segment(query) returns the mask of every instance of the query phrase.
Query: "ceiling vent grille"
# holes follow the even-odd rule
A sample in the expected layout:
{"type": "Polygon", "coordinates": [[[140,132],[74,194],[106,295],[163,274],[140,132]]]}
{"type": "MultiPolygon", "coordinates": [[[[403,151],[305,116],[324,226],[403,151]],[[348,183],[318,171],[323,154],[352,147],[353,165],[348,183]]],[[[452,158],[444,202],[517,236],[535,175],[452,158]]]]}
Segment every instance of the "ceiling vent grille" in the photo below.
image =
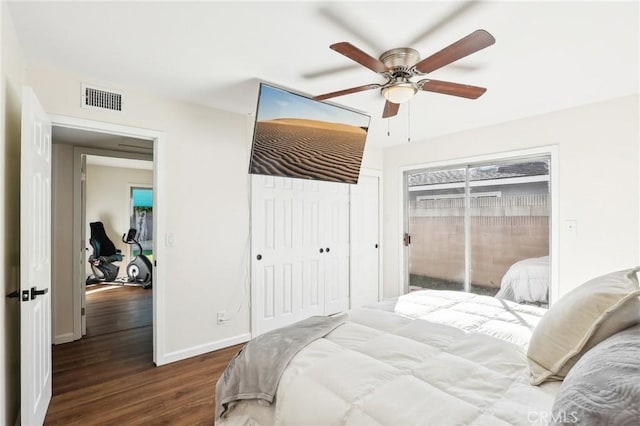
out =
{"type": "Polygon", "coordinates": [[[122,94],[95,87],[84,85],[82,85],[82,107],[90,109],[118,111],[122,111],[122,94]]]}

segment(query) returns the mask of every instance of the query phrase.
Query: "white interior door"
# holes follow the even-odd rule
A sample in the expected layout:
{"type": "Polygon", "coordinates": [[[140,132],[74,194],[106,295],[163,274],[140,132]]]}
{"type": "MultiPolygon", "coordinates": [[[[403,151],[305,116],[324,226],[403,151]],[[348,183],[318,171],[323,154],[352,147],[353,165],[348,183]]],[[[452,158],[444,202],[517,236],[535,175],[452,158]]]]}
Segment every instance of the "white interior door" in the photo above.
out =
{"type": "Polygon", "coordinates": [[[21,180],[20,270],[21,312],[21,421],[22,425],[35,425],[43,423],[52,393],[51,354],[51,196],[51,123],[31,88],[24,87],[22,101],[21,180]]]}
{"type": "Polygon", "coordinates": [[[321,182],[322,228],[321,248],[320,249],[324,267],[325,299],[325,315],[330,315],[349,309],[350,242],[350,202],[349,185],[338,183],[321,182]]]}
{"type": "Polygon", "coordinates": [[[318,252],[321,234],[320,221],[321,214],[318,182],[276,177],[253,175],[252,180],[252,308],[252,331],[255,336],[311,316],[324,314],[324,301],[323,270],[318,252]]]}
{"type": "Polygon", "coordinates": [[[379,246],[379,177],[369,175],[361,175],[357,185],[351,185],[351,233],[352,237],[351,244],[351,308],[360,307],[364,305],[377,302],[380,298],[379,289],[380,285],[379,274],[380,251],[379,246]]]}

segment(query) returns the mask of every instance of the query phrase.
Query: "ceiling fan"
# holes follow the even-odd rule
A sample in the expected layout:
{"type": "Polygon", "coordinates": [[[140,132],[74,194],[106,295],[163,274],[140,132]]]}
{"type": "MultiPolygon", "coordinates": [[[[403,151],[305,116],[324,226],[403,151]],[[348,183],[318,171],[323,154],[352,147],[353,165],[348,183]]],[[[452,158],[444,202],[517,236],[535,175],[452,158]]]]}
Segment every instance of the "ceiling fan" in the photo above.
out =
{"type": "Polygon", "coordinates": [[[453,62],[478,51],[495,43],[494,37],[485,30],[480,29],[475,31],[427,58],[420,60],[419,52],[414,49],[405,47],[392,49],[385,52],[377,59],[371,56],[348,42],[341,42],[330,45],[331,49],[383,76],[387,81],[383,84],[376,83],[359,86],[315,96],[314,100],[322,100],[373,89],[379,89],[386,100],[382,118],[394,117],[398,112],[400,104],[409,100],[419,91],[428,91],[472,99],[476,99],[485,92],[486,88],[426,78],[418,81],[411,81],[412,77],[425,75],[453,62]]]}

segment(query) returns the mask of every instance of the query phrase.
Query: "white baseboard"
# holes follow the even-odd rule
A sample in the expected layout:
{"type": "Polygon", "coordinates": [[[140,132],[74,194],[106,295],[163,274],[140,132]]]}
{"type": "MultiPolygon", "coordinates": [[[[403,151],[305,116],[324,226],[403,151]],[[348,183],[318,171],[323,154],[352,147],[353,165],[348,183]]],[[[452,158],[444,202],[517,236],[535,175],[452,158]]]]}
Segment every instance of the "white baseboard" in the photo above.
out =
{"type": "Polygon", "coordinates": [[[57,345],[58,344],[68,343],[73,341],[76,340],[73,333],[64,333],[66,334],[57,335],[53,337],[53,344],[57,345]]]}
{"type": "Polygon", "coordinates": [[[215,341],[185,349],[168,353],[163,356],[158,356],[156,360],[156,365],[159,366],[196,356],[221,349],[238,344],[245,343],[251,339],[251,333],[245,333],[240,335],[234,336],[221,340],[215,341]]]}

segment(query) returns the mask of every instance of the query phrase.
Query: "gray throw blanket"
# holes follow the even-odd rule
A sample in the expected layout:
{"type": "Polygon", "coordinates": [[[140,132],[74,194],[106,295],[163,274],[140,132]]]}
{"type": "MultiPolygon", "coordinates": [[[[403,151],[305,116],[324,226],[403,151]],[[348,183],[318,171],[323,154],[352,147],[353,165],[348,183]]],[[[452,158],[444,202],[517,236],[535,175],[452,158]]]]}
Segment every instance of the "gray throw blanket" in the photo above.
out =
{"type": "Polygon", "coordinates": [[[231,361],[216,384],[216,420],[223,416],[230,408],[233,403],[246,399],[260,399],[272,404],[280,378],[285,368],[297,353],[313,341],[325,336],[346,321],[346,314],[333,317],[315,316],[288,326],[260,335],[246,344],[231,361]]]}

